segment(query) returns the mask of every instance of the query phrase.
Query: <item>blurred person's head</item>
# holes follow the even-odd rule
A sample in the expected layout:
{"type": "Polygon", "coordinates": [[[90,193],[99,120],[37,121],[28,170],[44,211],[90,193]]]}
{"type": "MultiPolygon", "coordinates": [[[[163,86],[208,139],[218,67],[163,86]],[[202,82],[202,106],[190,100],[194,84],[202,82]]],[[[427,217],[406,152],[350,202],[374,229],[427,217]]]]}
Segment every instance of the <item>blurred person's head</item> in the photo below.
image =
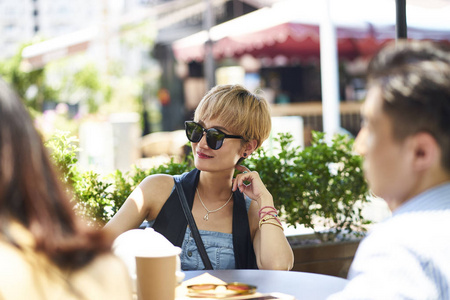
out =
{"type": "Polygon", "coordinates": [[[8,227],[11,222],[18,222],[28,229],[34,237],[36,244],[36,250],[45,253],[57,266],[77,268],[87,264],[97,253],[108,251],[111,243],[102,232],[87,229],[75,215],[69,196],[66,192],[66,187],[62,185],[56,173],[40,137],[35,128],[28,112],[15,92],[7,86],[5,82],[0,79],[0,235],[7,238],[12,245],[18,245],[8,232],[8,227]]]}
{"type": "Polygon", "coordinates": [[[430,42],[394,42],[386,46],[371,60],[368,70],[368,92],[362,111],[364,122],[356,141],[356,148],[365,157],[364,166],[366,176],[374,193],[387,201],[389,206],[393,210],[407,200],[428,188],[449,180],[450,174],[450,51],[447,46],[430,42]]]}
{"type": "Polygon", "coordinates": [[[245,88],[239,85],[218,85],[207,92],[199,104],[194,115],[194,121],[200,124],[206,129],[215,128],[221,130],[226,134],[241,137],[239,138],[225,138],[220,148],[215,150],[208,146],[204,137],[197,143],[193,143],[193,148],[195,154],[198,148],[203,148],[204,154],[208,156],[213,156],[225,153],[230,156],[230,163],[235,164],[241,161],[247,157],[255,150],[268,138],[271,128],[271,118],[268,103],[264,98],[249,91],[245,88]]]}

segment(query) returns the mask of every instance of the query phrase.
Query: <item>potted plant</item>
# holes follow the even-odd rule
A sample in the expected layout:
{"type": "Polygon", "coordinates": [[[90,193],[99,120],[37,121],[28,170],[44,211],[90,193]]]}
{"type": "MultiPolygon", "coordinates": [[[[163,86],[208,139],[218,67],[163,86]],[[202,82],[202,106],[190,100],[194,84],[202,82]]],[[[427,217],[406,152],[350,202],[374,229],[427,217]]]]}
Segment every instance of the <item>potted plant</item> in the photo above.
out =
{"type": "Polygon", "coordinates": [[[280,210],[280,216],[288,225],[296,227],[301,225],[314,230],[315,236],[302,237],[296,236],[289,237],[296,258],[294,270],[308,271],[345,277],[359,242],[359,237],[364,233],[364,225],[368,223],[361,214],[362,205],[368,201],[368,188],[361,166],[361,157],[352,153],[353,139],[343,135],[336,135],[330,144],[325,141],[324,133],[318,132],[313,132],[311,146],[301,149],[292,145],[292,136],[288,134],[280,134],[276,139],[279,146],[275,155],[268,155],[265,149],[261,148],[250,158],[246,162],[250,169],[257,170],[267,187],[274,197],[275,204],[280,210]]]}

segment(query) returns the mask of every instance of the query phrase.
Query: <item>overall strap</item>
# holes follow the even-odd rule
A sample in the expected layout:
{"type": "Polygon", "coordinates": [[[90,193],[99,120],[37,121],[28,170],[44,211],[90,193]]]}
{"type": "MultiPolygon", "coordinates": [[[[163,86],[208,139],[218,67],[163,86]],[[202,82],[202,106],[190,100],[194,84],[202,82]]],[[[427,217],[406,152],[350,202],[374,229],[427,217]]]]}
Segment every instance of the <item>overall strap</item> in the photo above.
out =
{"type": "Polygon", "coordinates": [[[190,209],[189,208],[182,185],[180,181],[179,177],[174,177],[175,184],[179,197],[180,202],[184,213],[192,233],[202,260],[206,270],[212,270],[213,268],[207,253],[200,235],[194,219],[190,209]]]}
{"type": "Polygon", "coordinates": [[[236,269],[258,269],[253,246],[248,218],[248,214],[244,197],[244,195],[237,189],[233,194],[233,219],[232,223],[233,241],[233,245],[236,269]]]}

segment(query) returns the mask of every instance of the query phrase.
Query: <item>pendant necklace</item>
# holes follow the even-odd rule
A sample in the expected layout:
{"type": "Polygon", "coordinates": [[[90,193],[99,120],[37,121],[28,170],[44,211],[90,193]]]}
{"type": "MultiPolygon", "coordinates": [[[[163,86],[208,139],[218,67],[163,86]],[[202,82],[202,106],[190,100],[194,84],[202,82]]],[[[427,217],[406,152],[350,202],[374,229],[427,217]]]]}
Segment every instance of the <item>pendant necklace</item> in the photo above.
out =
{"type": "Polygon", "coordinates": [[[206,221],[208,221],[210,212],[211,213],[216,212],[220,210],[226,206],[228,204],[232,197],[233,193],[231,193],[230,197],[228,199],[222,206],[218,208],[213,210],[209,210],[205,205],[202,200],[199,193],[198,188],[196,188],[197,194],[200,201],[202,205],[207,212],[205,216],[202,218],[206,221]]]}

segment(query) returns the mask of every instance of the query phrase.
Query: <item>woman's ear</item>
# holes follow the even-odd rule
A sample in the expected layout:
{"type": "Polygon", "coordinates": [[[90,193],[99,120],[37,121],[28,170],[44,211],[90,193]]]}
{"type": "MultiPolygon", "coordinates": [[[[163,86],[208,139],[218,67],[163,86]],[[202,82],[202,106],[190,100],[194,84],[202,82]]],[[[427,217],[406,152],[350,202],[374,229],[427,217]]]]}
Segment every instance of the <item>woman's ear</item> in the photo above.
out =
{"type": "Polygon", "coordinates": [[[247,142],[244,147],[243,150],[242,156],[245,158],[247,158],[252,153],[256,150],[257,146],[257,141],[255,140],[251,140],[247,142]]]}

